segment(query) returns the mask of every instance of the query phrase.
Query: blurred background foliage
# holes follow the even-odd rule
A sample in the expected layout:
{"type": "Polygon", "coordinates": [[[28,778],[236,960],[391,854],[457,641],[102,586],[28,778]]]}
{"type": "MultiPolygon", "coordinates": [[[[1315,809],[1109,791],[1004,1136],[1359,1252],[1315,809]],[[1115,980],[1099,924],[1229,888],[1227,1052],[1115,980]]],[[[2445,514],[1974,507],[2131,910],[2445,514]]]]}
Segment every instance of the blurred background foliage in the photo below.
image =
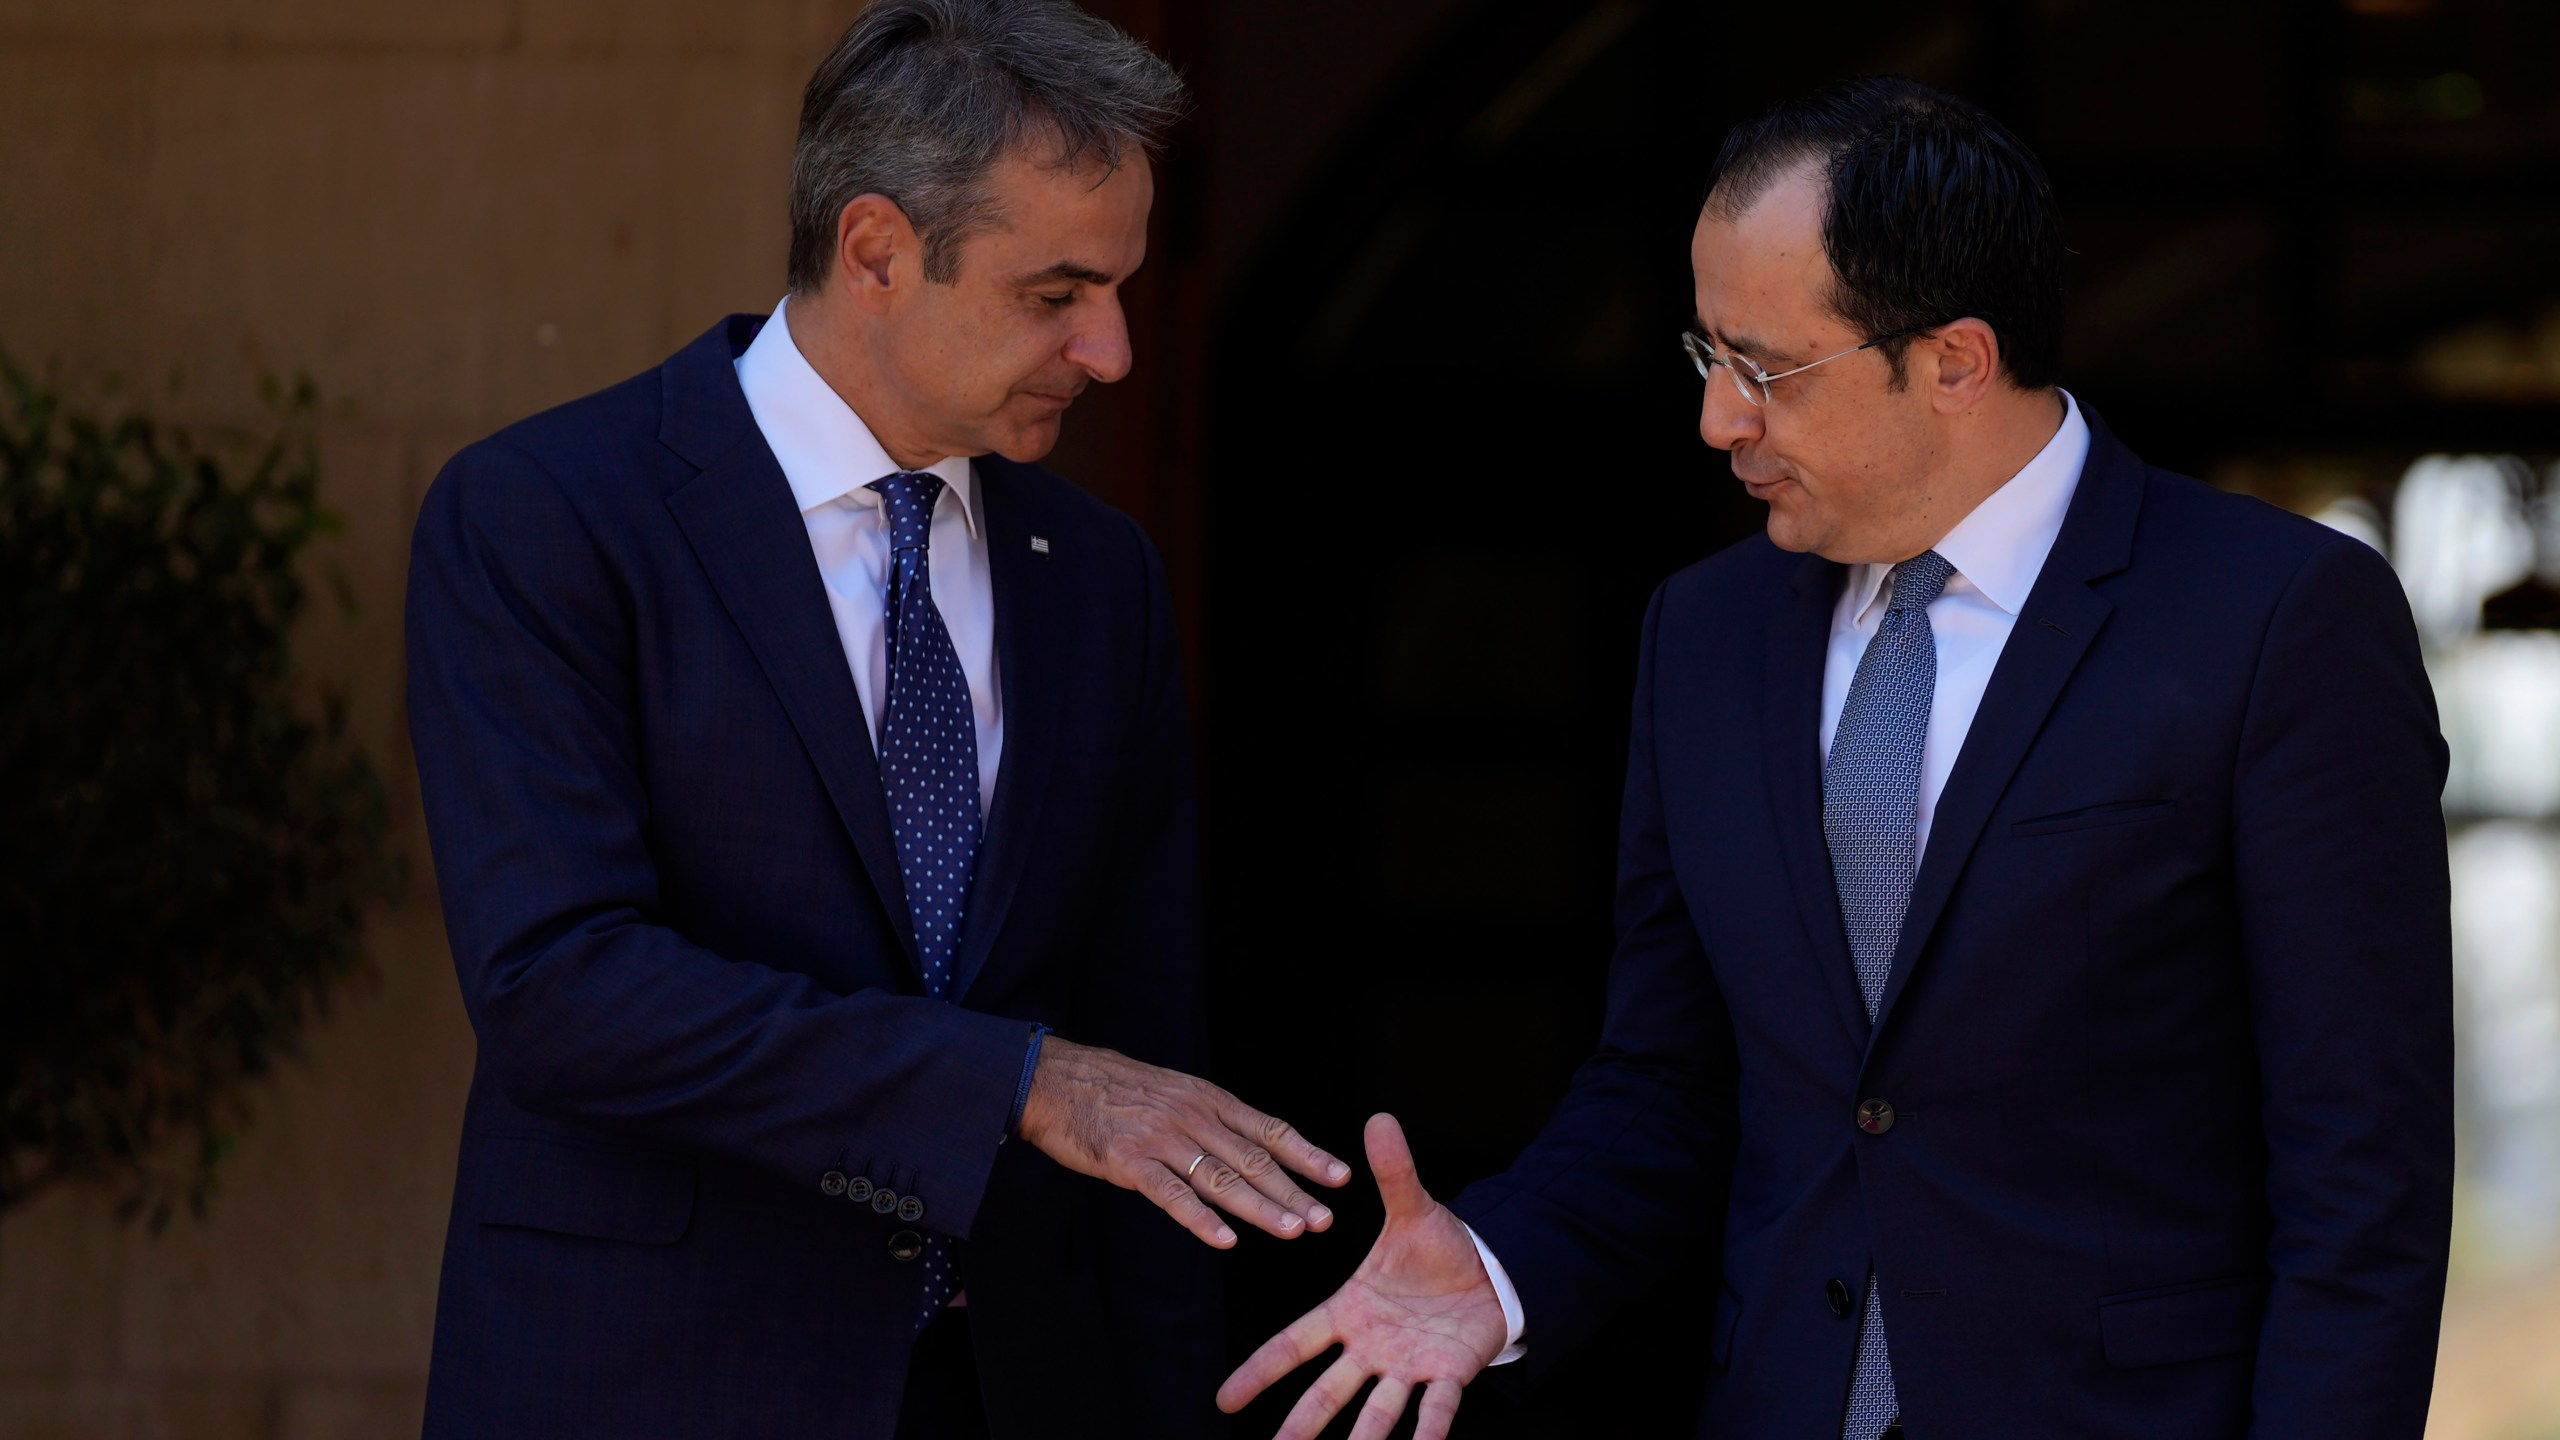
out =
{"type": "MultiPolygon", "coordinates": [[[[319,500],[319,459],[307,425],[319,402],[311,381],[261,382],[274,432],[189,431],[133,409],[111,418],[86,412],[0,355],[0,692],[0,935],[10,936],[0,964],[0,1209],[66,1177],[105,1177],[119,1192],[121,1213],[162,1227],[180,1206],[201,1214],[246,1111],[244,1086],[292,1052],[305,1025],[362,966],[361,925],[368,903],[396,898],[401,873],[385,846],[387,798],[373,766],[347,739],[342,698],[326,692],[308,704],[295,683],[289,640],[310,598],[305,553],[339,524],[319,500]]],[[[343,578],[322,570],[338,604],[352,607],[343,578]]]]}

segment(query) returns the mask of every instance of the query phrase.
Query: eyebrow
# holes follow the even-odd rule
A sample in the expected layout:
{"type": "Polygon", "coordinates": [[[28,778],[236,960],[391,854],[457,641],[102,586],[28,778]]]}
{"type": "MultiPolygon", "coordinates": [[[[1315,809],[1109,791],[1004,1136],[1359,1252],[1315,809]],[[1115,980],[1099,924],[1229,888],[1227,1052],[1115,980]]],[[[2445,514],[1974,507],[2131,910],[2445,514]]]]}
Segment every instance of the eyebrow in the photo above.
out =
{"type": "Polygon", "coordinates": [[[1693,312],[1693,324],[1700,335],[1720,341],[1725,347],[1746,355],[1765,364],[1776,362],[1780,368],[1785,368],[1785,363],[1792,358],[1788,351],[1768,344],[1756,337],[1730,332],[1719,335],[1713,331],[1693,312]]]}
{"type": "Polygon", "coordinates": [[[1115,276],[1077,261],[1062,261],[1017,279],[1016,284],[1026,288],[1068,280],[1105,286],[1115,283],[1115,276]]]}

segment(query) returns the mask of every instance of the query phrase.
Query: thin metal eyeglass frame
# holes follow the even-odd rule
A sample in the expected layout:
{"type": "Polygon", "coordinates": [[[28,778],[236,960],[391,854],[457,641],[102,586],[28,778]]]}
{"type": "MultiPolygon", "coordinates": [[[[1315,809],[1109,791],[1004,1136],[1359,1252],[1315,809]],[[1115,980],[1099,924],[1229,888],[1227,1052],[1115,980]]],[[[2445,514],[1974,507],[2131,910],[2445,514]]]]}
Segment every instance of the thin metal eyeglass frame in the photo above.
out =
{"type": "Polygon", "coordinates": [[[1681,335],[1683,347],[1703,380],[1711,380],[1711,367],[1723,364],[1743,398],[1756,407],[1765,408],[1769,397],[1768,387],[1771,382],[1807,371],[1834,360],[1937,327],[1923,325],[1888,334],[1806,364],[1773,374],[1765,372],[1755,359],[1716,352],[1712,343],[1693,331],[1684,329],[1681,335]],[[1752,366],[1748,378],[1733,362],[1737,358],[1752,366]]]}

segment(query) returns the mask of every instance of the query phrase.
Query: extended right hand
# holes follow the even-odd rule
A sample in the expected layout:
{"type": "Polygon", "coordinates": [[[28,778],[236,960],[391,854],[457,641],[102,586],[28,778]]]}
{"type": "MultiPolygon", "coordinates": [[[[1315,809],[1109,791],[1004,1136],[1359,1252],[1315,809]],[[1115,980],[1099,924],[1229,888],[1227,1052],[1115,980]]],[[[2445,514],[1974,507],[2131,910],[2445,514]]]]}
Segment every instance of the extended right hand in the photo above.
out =
{"type": "Polygon", "coordinates": [[[1459,1405],[1462,1389],[1503,1350],[1509,1329],[1501,1304],[1466,1226],[1423,1189],[1400,1127],[1390,1115],[1371,1118],[1364,1139],[1386,1210],[1385,1228],[1359,1269],[1332,1297],[1259,1348],[1222,1386],[1217,1397],[1221,1409],[1233,1414],[1282,1377],[1339,1343],[1343,1353],[1301,1396],[1274,1440],[1312,1440],[1373,1374],[1378,1382],[1361,1411],[1350,1440],[1383,1440],[1400,1417],[1414,1387],[1424,1386],[1415,1440],[1444,1440],[1459,1405]]]}
{"type": "Polygon", "coordinates": [[[1206,1243],[1225,1249],[1237,1243],[1235,1234],[1210,1207],[1211,1203],[1283,1239],[1329,1228],[1333,1214],[1291,1180],[1290,1171],[1336,1188],[1349,1179],[1349,1167],[1309,1143],[1289,1123],[1251,1108],[1210,1082],[1052,1035],[1044,1042],[1019,1126],[1020,1136],[1066,1167],[1122,1186],[1149,1198],[1206,1243]]]}

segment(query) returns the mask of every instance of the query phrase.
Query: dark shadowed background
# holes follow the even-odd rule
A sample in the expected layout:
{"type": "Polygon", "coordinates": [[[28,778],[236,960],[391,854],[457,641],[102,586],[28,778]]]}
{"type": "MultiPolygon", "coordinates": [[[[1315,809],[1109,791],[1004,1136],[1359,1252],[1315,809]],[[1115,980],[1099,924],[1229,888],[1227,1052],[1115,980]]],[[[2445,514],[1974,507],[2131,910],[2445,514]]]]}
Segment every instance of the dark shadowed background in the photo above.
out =
{"type": "MultiPolygon", "coordinates": [[[[1756,529],[1760,515],[1695,432],[1700,383],[1673,342],[1689,311],[1685,240],[1717,137],[1763,105],[1843,74],[1901,71],[1983,101],[2047,159],[2075,251],[2065,383],[2147,458],[2302,509],[2385,546],[2412,584],[2453,739],[2465,1177],[2437,1440],[2528,1440],[2560,1434],[2560,1244],[2560,633],[2481,626],[2484,599],[2560,564],[2560,90],[2560,9],[2530,0],[1708,4],[1692,0],[1096,0],[1185,69],[1198,107],[1164,164],[1150,262],[1129,295],[1138,371],[1080,403],[1054,465],[1150,526],[1167,556],[1192,658],[1205,801],[1219,1079],[1348,1154],[1372,1109],[1398,1112],[1442,1194],[1496,1168],[1533,1133],[1595,1034],[1608,947],[1611,845],[1637,616],[1662,576],[1756,529]]],[[[438,465],[477,435],[648,366],[729,311],[769,309],[781,286],[787,160],[801,83],[854,8],[845,0],[0,0],[0,349],[92,394],[116,377],[178,419],[254,422],[256,374],[301,369],[352,409],[322,423],[324,481],[362,608],[310,622],[306,663],[347,690],[412,862],[409,901],[373,927],[376,980],[266,1092],[209,1220],[154,1238],[117,1226],[97,1192],[62,1189],[0,1220],[0,1436],[336,1437],[415,1433],[470,1040],[443,949],[400,711],[399,599],[409,521],[438,465]]],[[[1461,1436],[1681,1433],[1705,1371],[1698,1259],[1666,1257],[1662,1287],[1537,1397],[1470,1396],[1461,1436]]],[[[1364,1176],[1333,1234],[1286,1246],[1251,1236],[1229,1265],[1240,1348],[1324,1294],[1358,1259],[1377,1218],[1364,1176]]]]}

